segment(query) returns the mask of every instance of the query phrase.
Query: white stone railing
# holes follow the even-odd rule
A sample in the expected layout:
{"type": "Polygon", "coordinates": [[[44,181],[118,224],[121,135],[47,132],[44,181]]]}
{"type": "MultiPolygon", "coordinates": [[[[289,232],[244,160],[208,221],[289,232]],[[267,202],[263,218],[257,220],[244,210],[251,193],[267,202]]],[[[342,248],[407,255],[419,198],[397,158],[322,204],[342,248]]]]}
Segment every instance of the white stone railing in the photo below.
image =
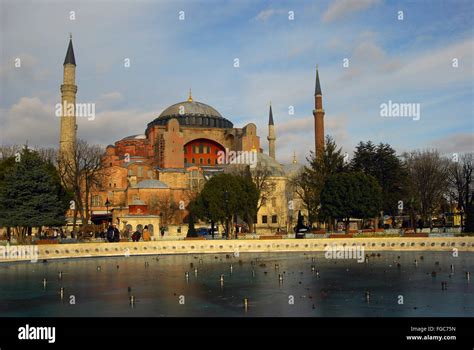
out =
{"type": "MultiPolygon", "coordinates": [[[[185,254],[254,253],[301,252],[314,252],[323,251],[328,246],[360,246],[369,251],[445,251],[474,252],[474,237],[418,237],[414,238],[394,237],[386,238],[343,238],[321,239],[276,239],[248,240],[244,239],[234,240],[192,240],[136,242],[55,244],[37,245],[37,262],[52,259],[91,257],[124,256],[155,255],[166,254],[185,254]]],[[[0,262],[25,261],[32,260],[29,258],[24,258],[0,255],[0,262]]]]}

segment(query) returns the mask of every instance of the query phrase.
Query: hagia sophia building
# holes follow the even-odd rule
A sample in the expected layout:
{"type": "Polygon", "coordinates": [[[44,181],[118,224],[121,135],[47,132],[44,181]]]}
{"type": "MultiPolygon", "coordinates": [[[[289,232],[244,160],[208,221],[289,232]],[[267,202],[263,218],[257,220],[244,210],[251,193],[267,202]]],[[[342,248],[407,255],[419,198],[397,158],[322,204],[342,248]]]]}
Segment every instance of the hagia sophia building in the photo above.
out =
{"type": "MultiPolygon", "coordinates": [[[[235,127],[231,120],[222,116],[213,106],[194,100],[190,90],[187,100],[173,104],[148,123],[143,134],[127,136],[106,147],[103,163],[104,172],[103,183],[91,193],[91,221],[97,224],[112,220],[121,230],[134,231],[147,226],[155,240],[161,238],[160,232],[164,231],[166,236],[185,236],[187,232],[188,203],[210,177],[229,170],[234,165],[219,161],[219,155],[231,152],[247,151],[256,153],[256,169],[263,169],[267,175],[267,194],[261,198],[260,208],[254,220],[254,226],[257,234],[271,234],[288,231],[294,226],[298,210],[305,211],[289,180],[302,168],[295,156],[291,164],[285,165],[278,163],[276,156],[276,136],[272,108],[270,104],[268,122],[269,155],[263,153],[260,137],[255,124],[250,123],[242,127],[235,127]]],[[[75,81],[76,62],[71,37],[64,62],[64,80],[61,86],[62,103],[75,104],[77,88],[75,81]]],[[[72,154],[76,140],[77,125],[75,115],[61,115],[60,154],[72,154]]],[[[316,154],[320,153],[324,145],[324,113],[318,72],[316,72],[315,107],[313,111],[315,122],[315,138],[316,154]]],[[[196,227],[210,227],[208,223],[196,223],[196,227]]]]}

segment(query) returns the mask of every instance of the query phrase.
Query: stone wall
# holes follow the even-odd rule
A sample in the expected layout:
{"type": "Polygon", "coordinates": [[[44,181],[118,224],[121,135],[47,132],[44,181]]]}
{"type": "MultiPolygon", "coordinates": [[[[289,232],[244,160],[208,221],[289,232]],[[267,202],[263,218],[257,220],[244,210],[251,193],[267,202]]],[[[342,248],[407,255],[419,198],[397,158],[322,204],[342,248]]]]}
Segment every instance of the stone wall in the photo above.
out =
{"type": "MultiPolygon", "coordinates": [[[[254,240],[192,240],[166,241],[162,240],[147,242],[95,243],[38,245],[38,261],[45,259],[76,258],[85,257],[124,256],[168,254],[190,254],[247,253],[308,252],[324,251],[325,247],[334,245],[349,246],[363,246],[366,251],[443,251],[474,252],[474,237],[452,237],[408,238],[399,237],[395,238],[359,238],[317,239],[276,239],[254,240]]],[[[0,262],[25,261],[31,260],[31,258],[6,259],[0,255],[0,262]]]]}

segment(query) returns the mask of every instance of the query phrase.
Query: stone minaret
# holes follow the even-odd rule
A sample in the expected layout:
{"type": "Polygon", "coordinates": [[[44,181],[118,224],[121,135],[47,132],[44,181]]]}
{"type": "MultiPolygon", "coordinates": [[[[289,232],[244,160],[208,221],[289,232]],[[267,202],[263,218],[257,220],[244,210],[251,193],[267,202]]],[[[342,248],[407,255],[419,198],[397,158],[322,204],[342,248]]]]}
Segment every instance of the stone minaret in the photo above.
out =
{"type": "Polygon", "coordinates": [[[275,156],[275,142],[276,138],[275,133],[275,128],[273,118],[272,108],[270,103],[269,115],[268,130],[268,135],[267,139],[269,142],[269,156],[274,159],[276,159],[275,156]]]}
{"type": "Polygon", "coordinates": [[[62,111],[60,129],[60,139],[59,152],[61,157],[69,158],[73,157],[76,140],[76,128],[77,130],[75,111],[77,86],[75,84],[75,75],[76,65],[72,42],[72,36],[71,36],[64,63],[64,70],[63,83],[61,86],[61,95],[62,111]]]}
{"type": "Polygon", "coordinates": [[[315,109],[313,110],[313,114],[315,122],[315,153],[317,157],[322,154],[324,150],[324,117],[325,113],[323,107],[322,100],[322,96],[319,78],[318,68],[316,68],[316,75],[315,100],[315,109]]]}

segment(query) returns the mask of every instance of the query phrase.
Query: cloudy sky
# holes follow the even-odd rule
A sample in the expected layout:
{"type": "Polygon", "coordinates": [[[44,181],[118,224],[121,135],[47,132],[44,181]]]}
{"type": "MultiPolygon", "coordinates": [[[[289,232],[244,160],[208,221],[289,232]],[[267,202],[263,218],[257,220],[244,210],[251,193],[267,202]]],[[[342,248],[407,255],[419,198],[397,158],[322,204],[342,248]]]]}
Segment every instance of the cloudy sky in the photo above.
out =
{"type": "Polygon", "coordinates": [[[24,143],[57,147],[59,126],[54,107],[59,102],[63,63],[69,36],[72,31],[77,67],[78,103],[96,103],[96,119],[78,118],[78,136],[91,142],[106,145],[129,135],[143,133],[147,124],[169,105],[185,100],[191,87],[195,100],[209,104],[240,128],[251,121],[257,125],[263,148],[267,151],[268,104],[272,101],[277,137],[277,157],[280,162],[289,162],[294,151],[302,162],[314,146],[313,122],[315,67],[318,63],[324,101],[326,130],[348,154],[359,141],[387,142],[400,152],[418,148],[437,148],[443,153],[474,151],[474,6],[472,0],[462,1],[423,0],[413,1],[364,0],[303,1],[200,0],[190,1],[50,1],[0,0],[0,144],[24,143]],[[421,110],[420,119],[381,117],[380,105],[389,101],[396,103],[419,103],[421,110]],[[124,59],[130,59],[130,67],[125,67],[124,59]],[[184,11],[184,20],[180,20],[180,11],[184,11]],[[22,67],[15,67],[18,57],[22,67]],[[236,57],[241,66],[234,67],[236,57]],[[402,10],[403,20],[398,19],[402,10]]]}

